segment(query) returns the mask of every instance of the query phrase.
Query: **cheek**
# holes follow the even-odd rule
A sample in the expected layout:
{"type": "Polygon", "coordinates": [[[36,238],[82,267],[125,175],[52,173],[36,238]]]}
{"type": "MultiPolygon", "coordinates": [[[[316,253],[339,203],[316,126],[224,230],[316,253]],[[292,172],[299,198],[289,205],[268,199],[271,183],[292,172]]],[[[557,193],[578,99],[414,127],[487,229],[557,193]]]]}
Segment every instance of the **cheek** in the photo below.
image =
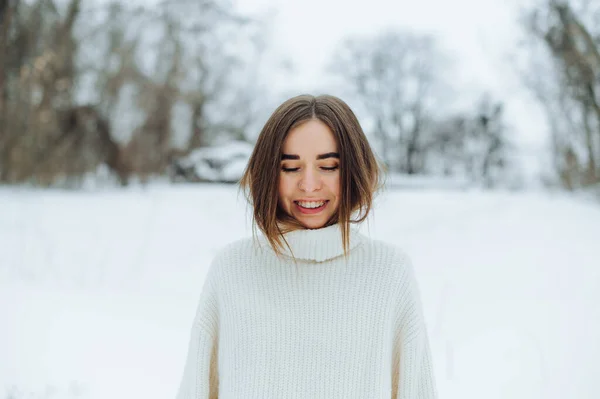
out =
{"type": "Polygon", "coordinates": [[[283,198],[284,199],[292,194],[292,184],[293,184],[290,180],[290,178],[285,176],[286,175],[281,174],[279,178],[279,185],[278,190],[279,198],[280,202],[283,198]]]}
{"type": "Polygon", "coordinates": [[[338,176],[333,176],[328,179],[327,180],[327,185],[330,192],[339,199],[341,187],[340,178],[339,174],[338,176]]]}

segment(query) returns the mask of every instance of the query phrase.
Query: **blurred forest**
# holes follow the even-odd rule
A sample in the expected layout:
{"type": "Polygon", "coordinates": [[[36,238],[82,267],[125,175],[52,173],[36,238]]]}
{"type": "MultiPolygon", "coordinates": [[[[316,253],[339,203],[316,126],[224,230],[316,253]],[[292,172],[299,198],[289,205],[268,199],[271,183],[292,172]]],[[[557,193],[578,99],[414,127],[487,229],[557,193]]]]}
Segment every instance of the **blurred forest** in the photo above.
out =
{"type": "Polygon", "coordinates": [[[523,13],[522,23],[530,38],[523,44],[529,55],[529,67],[524,74],[524,82],[531,90],[545,110],[549,124],[551,142],[552,168],[559,183],[567,189],[573,189],[597,185],[600,181],[600,2],[585,0],[560,1],[556,0],[545,0],[541,5],[523,13]]]}
{"type": "MultiPolygon", "coordinates": [[[[78,187],[91,176],[107,175],[120,185],[157,178],[193,181],[220,180],[203,174],[201,170],[227,168],[227,156],[217,162],[199,152],[223,142],[247,143],[250,147],[265,116],[271,111],[259,69],[269,39],[262,21],[239,15],[228,0],[164,0],[150,6],[121,1],[93,2],[86,0],[0,0],[0,183],[45,186],[78,187]],[[195,167],[204,161],[204,169],[195,167]]],[[[444,55],[433,39],[398,29],[369,37],[348,37],[331,57],[330,72],[343,82],[351,99],[361,106],[371,123],[366,132],[390,171],[397,174],[460,177],[483,187],[520,185],[514,133],[505,117],[503,103],[484,92],[472,110],[449,113],[442,100],[447,83],[443,77],[444,55]]],[[[523,12],[522,26],[527,38],[522,44],[530,58],[523,70],[523,82],[546,110],[550,128],[552,171],[545,171],[546,182],[572,190],[600,183],[600,3],[545,0],[523,12]]],[[[241,152],[229,151],[238,163],[241,152]]]]}

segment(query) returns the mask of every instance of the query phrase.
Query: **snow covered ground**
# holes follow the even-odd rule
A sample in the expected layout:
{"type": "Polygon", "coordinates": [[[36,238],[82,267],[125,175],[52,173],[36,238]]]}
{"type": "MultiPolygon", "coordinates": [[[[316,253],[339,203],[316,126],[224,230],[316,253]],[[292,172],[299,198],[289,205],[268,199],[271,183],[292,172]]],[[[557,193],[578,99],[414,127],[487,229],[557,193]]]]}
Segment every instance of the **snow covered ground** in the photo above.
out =
{"type": "MultiPolygon", "coordinates": [[[[250,234],[249,212],[235,186],[209,185],[154,186],[123,191],[77,192],[0,189],[0,399],[15,398],[165,399],[174,397],[183,366],[191,320],[207,266],[216,250],[230,241],[250,234]]],[[[600,398],[600,205],[562,195],[499,193],[431,189],[385,192],[378,199],[374,215],[362,232],[396,243],[412,256],[421,288],[441,398],[582,399],[600,398]]]]}

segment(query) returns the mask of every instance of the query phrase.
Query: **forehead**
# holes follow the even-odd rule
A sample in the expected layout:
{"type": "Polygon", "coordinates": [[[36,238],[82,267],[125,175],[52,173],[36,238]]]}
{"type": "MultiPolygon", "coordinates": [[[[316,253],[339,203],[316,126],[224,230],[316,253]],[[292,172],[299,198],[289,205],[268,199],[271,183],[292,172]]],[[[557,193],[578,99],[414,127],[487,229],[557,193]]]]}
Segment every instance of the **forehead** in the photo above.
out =
{"type": "Polygon", "coordinates": [[[325,123],[317,119],[312,119],[290,130],[285,139],[283,145],[283,152],[289,154],[317,154],[327,152],[333,152],[337,151],[337,145],[334,134],[325,123]]]}

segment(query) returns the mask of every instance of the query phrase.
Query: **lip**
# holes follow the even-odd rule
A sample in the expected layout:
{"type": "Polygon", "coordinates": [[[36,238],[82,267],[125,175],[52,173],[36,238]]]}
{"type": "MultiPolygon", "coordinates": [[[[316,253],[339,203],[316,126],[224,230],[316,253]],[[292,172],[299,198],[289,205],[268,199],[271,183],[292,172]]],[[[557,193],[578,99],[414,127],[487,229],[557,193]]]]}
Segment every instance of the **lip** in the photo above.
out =
{"type": "Polygon", "coordinates": [[[297,200],[293,201],[298,211],[304,214],[317,214],[321,212],[328,206],[329,200],[318,200],[313,199],[309,200],[297,200]],[[307,202],[319,202],[324,201],[324,203],[321,207],[315,208],[310,209],[301,207],[298,203],[298,201],[307,202]]]}

